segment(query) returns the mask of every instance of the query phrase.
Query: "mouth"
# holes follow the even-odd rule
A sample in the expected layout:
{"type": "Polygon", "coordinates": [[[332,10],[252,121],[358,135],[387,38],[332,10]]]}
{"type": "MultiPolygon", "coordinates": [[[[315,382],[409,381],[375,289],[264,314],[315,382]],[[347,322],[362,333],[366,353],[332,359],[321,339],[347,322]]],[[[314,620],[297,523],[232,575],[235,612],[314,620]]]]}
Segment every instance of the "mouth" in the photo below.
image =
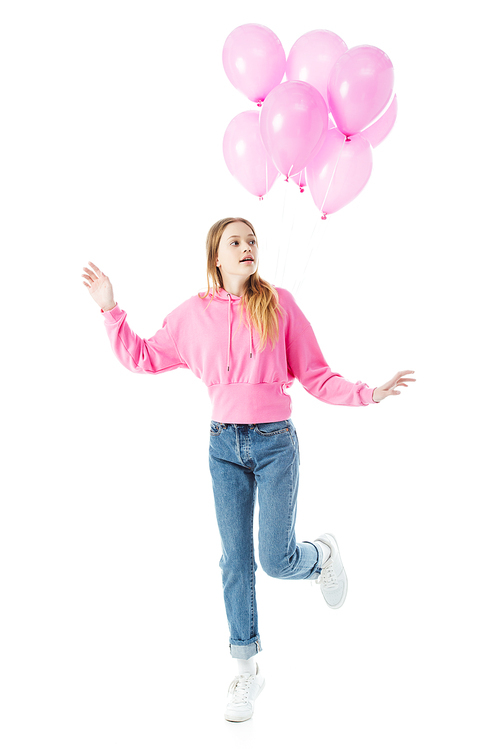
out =
{"type": "Polygon", "coordinates": [[[254,258],[250,256],[244,258],[239,262],[241,263],[250,262],[254,262],[254,258]]]}

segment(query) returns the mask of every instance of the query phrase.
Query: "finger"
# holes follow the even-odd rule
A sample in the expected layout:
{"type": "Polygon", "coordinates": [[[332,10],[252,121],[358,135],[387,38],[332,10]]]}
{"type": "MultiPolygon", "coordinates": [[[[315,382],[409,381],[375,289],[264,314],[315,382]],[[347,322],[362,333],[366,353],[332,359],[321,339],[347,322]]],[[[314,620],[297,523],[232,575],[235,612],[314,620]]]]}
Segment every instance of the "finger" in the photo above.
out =
{"type": "Polygon", "coordinates": [[[388,381],[382,386],[383,388],[388,390],[395,386],[395,383],[396,385],[398,379],[398,375],[396,375],[388,381]]]}
{"type": "Polygon", "coordinates": [[[89,261],[89,263],[99,276],[102,272],[96,265],[89,261]]]}
{"type": "Polygon", "coordinates": [[[404,377],[405,375],[415,373],[413,372],[408,370],[406,371],[400,371],[394,376],[390,382],[396,382],[401,381],[404,377]]]}
{"type": "Polygon", "coordinates": [[[411,378],[400,376],[397,381],[400,382],[416,381],[415,380],[414,378],[411,378]]]}
{"type": "Polygon", "coordinates": [[[97,276],[89,269],[85,267],[84,266],[84,270],[89,274],[88,277],[91,280],[97,280],[97,276]]]}

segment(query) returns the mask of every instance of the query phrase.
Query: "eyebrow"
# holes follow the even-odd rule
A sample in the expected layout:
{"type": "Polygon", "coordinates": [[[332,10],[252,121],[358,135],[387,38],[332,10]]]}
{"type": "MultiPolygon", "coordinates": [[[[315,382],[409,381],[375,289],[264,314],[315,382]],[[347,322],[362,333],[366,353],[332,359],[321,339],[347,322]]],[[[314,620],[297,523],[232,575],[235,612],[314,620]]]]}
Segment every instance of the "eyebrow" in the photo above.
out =
{"type": "MultiPolygon", "coordinates": [[[[233,235],[228,238],[229,239],[236,238],[240,238],[240,235],[233,235]]],[[[252,236],[253,238],[255,235],[251,233],[247,235],[248,237],[252,236]]]]}

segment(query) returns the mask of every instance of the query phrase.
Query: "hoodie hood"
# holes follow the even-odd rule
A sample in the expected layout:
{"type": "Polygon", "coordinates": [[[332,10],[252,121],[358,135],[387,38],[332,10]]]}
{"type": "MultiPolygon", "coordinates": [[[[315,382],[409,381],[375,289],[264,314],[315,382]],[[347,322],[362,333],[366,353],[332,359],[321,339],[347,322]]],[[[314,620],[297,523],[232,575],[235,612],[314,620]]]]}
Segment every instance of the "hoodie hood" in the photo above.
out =
{"type": "MultiPolygon", "coordinates": [[[[223,288],[219,289],[217,293],[214,294],[214,287],[210,287],[210,297],[212,301],[226,304],[227,310],[227,361],[226,363],[227,371],[230,371],[231,359],[231,336],[233,321],[233,306],[240,307],[241,297],[229,293],[223,288]]],[[[253,344],[252,327],[249,323],[249,341],[248,345],[249,353],[249,359],[253,358],[253,344]]],[[[241,314],[238,308],[238,316],[241,314]]]]}

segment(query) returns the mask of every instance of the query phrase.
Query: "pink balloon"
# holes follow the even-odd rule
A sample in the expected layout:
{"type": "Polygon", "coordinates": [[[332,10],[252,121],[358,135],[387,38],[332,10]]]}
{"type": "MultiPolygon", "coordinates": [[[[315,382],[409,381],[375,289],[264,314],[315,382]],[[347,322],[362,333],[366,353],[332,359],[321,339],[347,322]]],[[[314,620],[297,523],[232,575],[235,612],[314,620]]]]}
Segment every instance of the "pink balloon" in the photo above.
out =
{"type": "Polygon", "coordinates": [[[346,43],[336,34],[327,30],[315,30],[302,35],[293,45],[289,53],[286,64],[286,76],[288,80],[302,80],[315,87],[327,102],[327,86],[332,68],[336,61],[348,48],[346,43]]]}
{"type": "MultiPolygon", "coordinates": [[[[303,169],[300,173],[292,176],[292,180],[299,186],[301,194],[304,190],[307,185],[306,173],[306,169],[303,169]]],[[[330,118],[328,121],[328,129],[336,129],[336,127],[330,118]]]]}
{"type": "Polygon", "coordinates": [[[322,148],[313,160],[307,165],[306,172],[307,180],[314,203],[323,214],[322,218],[339,210],[352,201],[359,194],[366,184],[372,171],[372,150],[368,141],[361,135],[355,135],[347,138],[337,129],[332,129],[328,132],[322,148]]]}
{"type": "Polygon", "coordinates": [[[317,90],[309,84],[301,81],[288,81],[279,85],[271,91],[263,105],[260,116],[260,131],[265,148],[272,158],[279,172],[289,177],[300,172],[321,148],[328,128],[328,110],[325,102],[317,90]]]}
{"type": "Polygon", "coordinates": [[[271,90],[281,82],[285,73],[286,56],[279,38],[267,27],[257,24],[245,24],[234,29],[226,39],[223,49],[223,63],[224,69],[231,83],[250,100],[256,102],[260,106],[271,90]]]}
{"type": "Polygon", "coordinates": [[[259,111],[245,111],[233,118],[226,129],[223,140],[223,153],[226,164],[231,174],[252,194],[261,198],[270,190],[278,175],[277,171],[262,142],[259,125],[259,111]]]}
{"type": "Polygon", "coordinates": [[[347,135],[358,133],[370,124],[383,110],[390,100],[394,83],[394,73],[392,64],[388,56],[381,50],[372,46],[365,45],[352,48],[339,57],[332,69],[328,85],[328,101],[331,112],[340,131],[347,135]]]}
{"type": "MultiPolygon", "coordinates": [[[[306,169],[303,169],[301,172],[291,177],[294,182],[299,186],[301,194],[304,190],[307,185],[306,173],[306,169]]],[[[329,118],[328,125],[328,130],[337,128],[329,118]]]]}
{"type": "Polygon", "coordinates": [[[370,143],[373,148],[380,144],[387,136],[393,128],[397,114],[397,99],[395,94],[392,103],[383,115],[370,126],[361,133],[370,143]]]}

